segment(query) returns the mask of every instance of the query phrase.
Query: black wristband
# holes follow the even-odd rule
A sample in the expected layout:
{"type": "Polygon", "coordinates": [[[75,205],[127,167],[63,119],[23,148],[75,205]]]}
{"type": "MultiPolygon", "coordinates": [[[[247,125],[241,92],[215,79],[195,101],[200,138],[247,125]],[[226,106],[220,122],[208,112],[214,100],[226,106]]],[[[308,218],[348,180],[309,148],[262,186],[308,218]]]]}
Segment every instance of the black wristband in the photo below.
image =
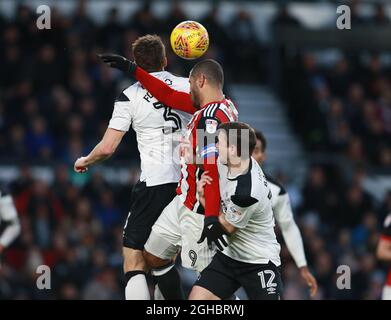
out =
{"type": "Polygon", "coordinates": [[[214,223],[219,222],[219,221],[217,216],[208,216],[204,218],[204,225],[209,225],[214,223]]]}

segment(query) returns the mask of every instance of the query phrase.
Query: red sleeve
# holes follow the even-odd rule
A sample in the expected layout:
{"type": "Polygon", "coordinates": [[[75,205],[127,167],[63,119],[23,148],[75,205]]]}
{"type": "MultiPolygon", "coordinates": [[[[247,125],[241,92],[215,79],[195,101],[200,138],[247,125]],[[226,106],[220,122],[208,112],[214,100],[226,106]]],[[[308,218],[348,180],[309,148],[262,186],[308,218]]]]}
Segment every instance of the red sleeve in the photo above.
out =
{"type": "Polygon", "coordinates": [[[205,217],[212,216],[218,216],[220,211],[220,198],[219,179],[218,168],[216,163],[217,161],[217,157],[214,157],[213,162],[211,158],[204,158],[204,171],[208,171],[208,175],[214,180],[210,184],[206,184],[204,189],[205,201],[205,217]]]}
{"type": "Polygon", "coordinates": [[[391,236],[389,236],[381,234],[380,237],[380,239],[384,241],[389,242],[391,243],[391,236]]]}
{"type": "Polygon", "coordinates": [[[193,114],[197,110],[193,105],[191,97],[189,93],[177,91],[172,88],[162,81],[154,77],[140,67],[137,67],[135,73],[135,77],[144,87],[147,90],[158,100],[162,103],[169,107],[189,113],[193,114]]]}

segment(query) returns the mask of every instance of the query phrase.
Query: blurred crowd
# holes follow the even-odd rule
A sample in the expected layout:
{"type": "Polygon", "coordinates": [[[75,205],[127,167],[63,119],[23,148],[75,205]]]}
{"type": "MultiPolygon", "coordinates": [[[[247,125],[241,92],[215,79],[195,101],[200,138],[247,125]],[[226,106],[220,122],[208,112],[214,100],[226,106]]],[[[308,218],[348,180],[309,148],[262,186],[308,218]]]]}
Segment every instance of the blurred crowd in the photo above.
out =
{"type": "MultiPolygon", "coordinates": [[[[320,285],[320,290],[317,299],[379,299],[388,266],[377,261],[375,253],[379,235],[381,231],[385,217],[391,210],[391,191],[387,192],[382,201],[376,201],[363,187],[363,180],[368,176],[364,169],[356,169],[350,178],[346,179],[344,173],[339,166],[316,164],[309,169],[305,182],[302,188],[287,183],[287,190],[291,197],[297,221],[303,237],[308,263],[320,285]],[[336,285],[338,275],[336,271],[338,266],[348,265],[351,272],[351,290],[338,290],[336,285]]],[[[307,296],[295,266],[291,259],[285,246],[283,246],[281,253],[283,266],[284,294],[286,299],[301,299],[307,296]]]]}
{"type": "MultiPolygon", "coordinates": [[[[52,8],[51,19],[52,30],[39,30],[36,26],[36,14],[30,9],[22,5],[18,6],[14,21],[8,21],[0,16],[0,85],[1,89],[0,110],[0,153],[11,160],[26,157],[31,161],[60,161],[69,164],[79,155],[88,151],[107,126],[111,114],[114,99],[124,88],[130,84],[131,80],[99,63],[95,54],[105,52],[114,52],[131,58],[131,43],[141,35],[159,32],[169,49],[168,37],[171,30],[180,22],[187,19],[178,2],[174,2],[170,14],[163,19],[159,19],[153,15],[148,2],[130,17],[125,24],[118,20],[118,9],[114,8],[108,11],[105,23],[97,24],[87,15],[84,1],[80,1],[74,13],[70,16],[64,15],[52,8]]],[[[233,41],[237,44],[247,42],[249,37],[254,37],[252,21],[246,11],[240,11],[232,19],[235,23],[235,32],[229,33],[221,26],[216,17],[218,7],[214,7],[208,15],[201,21],[213,36],[213,42],[206,55],[217,58],[224,65],[227,77],[235,73],[235,81],[242,79],[253,81],[259,78],[257,65],[260,59],[256,42],[245,45],[230,46],[233,41]],[[233,60],[242,61],[241,66],[233,64],[233,60]]],[[[175,58],[171,50],[167,50],[170,71],[184,76],[188,74],[191,64],[182,59],[175,58]]],[[[136,156],[133,150],[136,145],[134,137],[131,133],[125,144],[130,147],[120,149],[118,158],[128,159],[136,156]]]]}
{"type": "MultiPolygon", "coordinates": [[[[308,162],[313,163],[309,170],[303,187],[298,191],[297,186],[291,186],[291,194],[297,201],[295,210],[303,236],[309,262],[320,284],[319,298],[334,299],[379,299],[385,278],[385,270],[390,267],[377,262],[375,254],[377,242],[384,218],[391,210],[391,191],[386,191],[380,201],[376,199],[364,189],[364,182],[372,172],[391,176],[391,67],[388,55],[374,50],[366,52],[330,52],[319,50],[301,50],[291,57],[281,47],[282,85],[280,89],[281,97],[285,100],[289,117],[296,132],[301,138],[308,153],[312,155],[308,162]],[[336,270],[339,265],[349,265],[352,275],[352,290],[338,290],[336,285],[337,277],[336,270]]],[[[391,23],[383,5],[374,5],[374,15],[362,17],[358,9],[359,1],[349,2],[352,12],[352,26],[385,26],[391,23]]],[[[283,270],[285,282],[285,298],[290,299],[304,298],[305,294],[297,280],[297,270],[292,263],[286,263],[283,270]]],[[[284,10],[275,21],[275,25],[302,26],[299,20],[284,10]]],[[[290,259],[287,250],[283,246],[282,258],[290,259]]]]}
{"type": "Polygon", "coordinates": [[[364,167],[375,166],[379,168],[391,168],[391,72],[390,65],[382,62],[381,55],[376,53],[366,55],[348,56],[342,56],[332,63],[327,65],[321,64],[314,54],[306,53],[297,57],[291,68],[287,68],[285,81],[291,85],[285,90],[290,115],[294,122],[295,126],[305,142],[309,150],[321,152],[330,152],[338,154],[351,164],[364,167]]]}
{"type": "MultiPolygon", "coordinates": [[[[140,35],[159,32],[168,46],[169,31],[179,22],[188,19],[177,0],[172,3],[171,11],[164,19],[154,16],[147,2],[124,23],[119,22],[117,9],[109,10],[105,24],[96,24],[86,13],[85,2],[81,1],[70,17],[52,9],[52,30],[39,31],[35,26],[35,13],[21,4],[12,22],[0,16],[0,151],[2,163],[20,163],[20,177],[10,185],[20,217],[22,228],[21,236],[6,253],[0,273],[0,298],[21,299],[123,299],[122,246],[122,229],[129,207],[131,187],[137,180],[137,172],[131,175],[126,186],[107,183],[99,170],[93,170],[82,177],[71,170],[75,158],[90,151],[104,132],[110,119],[114,98],[132,81],[99,63],[95,53],[114,52],[131,57],[130,44],[140,35]],[[51,267],[51,290],[38,290],[35,284],[38,276],[36,269],[41,263],[51,267]],[[32,164],[46,164],[53,167],[55,174],[53,183],[49,184],[32,175],[32,164]]],[[[391,162],[390,138],[391,122],[390,72],[376,53],[365,60],[359,57],[343,56],[334,64],[326,66],[320,64],[314,55],[304,54],[286,66],[284,95],[293,124],[309,150],[338,154],[353,168],[347,178],[342,167],[316,163],[309,170],[302,187],[285,181],[304,240],[309,266],[321,285],[317,299],[379,299],[386,269],[376,261],[374,251],[384,217],[391,209],[391,191],[380,201],[376,201],[364,190],[362,181],[368,174],[369,165],[389,169],[391,162]],[[336,290],[336,270],[339,265],[350,265],[352,274],[352,290],[336,290]]],[[[247,11],[239,10],[232,18],[229,30],[217,20],[219,6],[213,6],[210,12],[200,21],[214,38],[207,55],[222,62],[228,81],[264,82],[266,60],[259,42],[249,40],[256,39],[252,17],[247,11]]],[[[284,244],[281,249],[285,299],[308,299],[307,287],[302,282],[284,244]]],[[[135,134],[130,130],[110,164],[137,162],[135,134]]],[[[191,64],[177,58],[167,49],[170,71],[183,75],[187,74],[191,64]]],[[[300,24],[282,9],[273,23],[300,24]]]]}
{"type": "MultiPolygon", "coordinates": [[[[391,70],[390,57],[387,52],[377,52],[374,48],[370,50],[346,51],[338,50],[328,54],[326,50],[311,50],[304,48],[295,55],[287,55],[287,48],[280,47],[282,85],[280,91],[288,106],[288,113],[297,132],[301,137],[309,152],[324,152],[339,155],[346,161],[355,166],[367,167],[374,166],[380,169],[391,167],[391,70]]],[[[364,16],[359,10],[360,1],[354,0],[348,2],[351,11],[351,23],[352,27],[363,26],[391,26],[391,18],[387,16],[384,4],[373,4],[373,14],[364,16]]],[[[274,27],[283,26],[303,27],[302,23],[288,11],[284,6],[273,22],[274,27]]]]}
{"type": "MultiPolygon", "coordinates": [[[[93,172],[87,183],[81,185],[77,184],[71,169],[61,165],[56,168],[55,181],[50,185],[33,177],[29,167],[23,167],[20,177],[10,185],[20,217],[22,228],[21,235],[14,245],[6,251],[3,266],[0,270],[0,298],[35,299],[123,299],[122,246],[122,230],[129,206],[131,188],[138,176],[133,177],[126,186],[111,185],[106,182],[98,171],[93,172]],[[51,268],[51,290],[38,290],[35,284],[38,276],[37,267],[44,264],[51,268]]],[[[391,211],[391,191],[386,196],[383,202],[377,203],[363,190],[360,181],[365,174],[359,170],[347,185],[336,167],[315,166],[310,169],[303,188],[285,183],[291,197],[296,219],[303,236],[309,266],[321,285],[316,299],[379,299],[387,267],[376,261],[375,250],[384,217],[391,211]],[[338,290],[336,286],[337,276],[336,270],[339,265],[348,265],[352,271],[351,290],[338,290]]],[[[283,244],[281,252],[285,299],[308,299],[308,290],[299,275],[298,271],[287,250],[278,228],[279,241],[283,244]]],[[[191,282],[187,279],[184,290],[189,291],[191,282]]]]}

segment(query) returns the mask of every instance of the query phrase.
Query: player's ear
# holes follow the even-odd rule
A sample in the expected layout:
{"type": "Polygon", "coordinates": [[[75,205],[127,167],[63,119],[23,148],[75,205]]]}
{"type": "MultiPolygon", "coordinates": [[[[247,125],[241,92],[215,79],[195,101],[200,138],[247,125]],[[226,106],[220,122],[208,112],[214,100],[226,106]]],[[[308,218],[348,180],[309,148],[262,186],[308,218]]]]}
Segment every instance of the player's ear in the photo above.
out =
{"type": "Polygon", "coordinates": [[[168,62],[166,55],[163,59],[163,67],[162,65],[163,68],[162,69],[166,68],[168,63],[168,62]]]}
{"type": "Polygon", "coordinates": [[[232,144],[230,144],[229,147],[229,151],[231,155],[235,155],[236,153],[236,147],[232,144]]]}
{"type": "Polygon", "coordinates": [[[204,87],[206,80],[206,79],[205,75],[201,74],[200,73],[199,80],[199,84],[200,88],[204,87]]]}

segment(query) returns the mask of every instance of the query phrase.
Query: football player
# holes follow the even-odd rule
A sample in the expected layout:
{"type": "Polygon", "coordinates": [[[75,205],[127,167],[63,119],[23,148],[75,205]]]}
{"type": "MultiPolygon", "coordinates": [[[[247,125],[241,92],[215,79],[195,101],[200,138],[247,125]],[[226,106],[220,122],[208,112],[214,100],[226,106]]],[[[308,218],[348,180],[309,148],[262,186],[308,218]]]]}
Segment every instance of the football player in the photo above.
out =
{"type": "MultiPolygon", "coordinates": [[[[318,286],[315,278],[309,270],[306,259],[304,250],[303,241],[298,227],[294,219],[292,208],[290,202],[289,196],[284,187],[268,174],[265,175],[272,193],[272,206],[275,219],[280,228],[287,247],[294,260],[302,278],[310,289],[310,296],[313,297],[316,295],[318,286]]],[[[266,158],[266,152],[267,142],[265,137],[261,131],[255,131],[257,141],[252,156],[261,166],[266,158]]]]}

